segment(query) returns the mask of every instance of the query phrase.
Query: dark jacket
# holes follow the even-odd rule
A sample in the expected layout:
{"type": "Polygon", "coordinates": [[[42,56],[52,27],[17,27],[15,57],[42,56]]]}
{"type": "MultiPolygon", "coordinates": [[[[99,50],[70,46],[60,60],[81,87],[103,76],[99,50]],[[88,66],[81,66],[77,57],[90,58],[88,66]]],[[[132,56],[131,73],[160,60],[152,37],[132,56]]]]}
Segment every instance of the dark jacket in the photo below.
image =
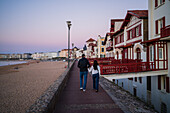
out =
{"type": "Polygon", "coordinates": [[[78,67],[80,68],[80,72],[88,71],[87,67],[88,69],[90,66],[89,61],[85,58],[81,58],[83,59],[80,59],[78,63],[78,67]]]}

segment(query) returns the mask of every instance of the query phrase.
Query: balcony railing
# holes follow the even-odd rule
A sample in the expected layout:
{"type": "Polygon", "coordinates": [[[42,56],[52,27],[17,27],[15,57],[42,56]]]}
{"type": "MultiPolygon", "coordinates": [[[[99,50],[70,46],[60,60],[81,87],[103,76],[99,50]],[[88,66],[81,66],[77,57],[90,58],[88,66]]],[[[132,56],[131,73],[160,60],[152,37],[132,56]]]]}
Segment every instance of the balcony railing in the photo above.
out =
{"type": "Polygon", "coordinates": [[[89,61],[91,65],[93,65],[93,61],[96,60],[97,60],[98,64],[101,65],[105,65],[118,64],[131,63],[143,62],[141,61],[143,60],[133,59],[120,59],[118,60],[113,58],[115,57],[109,57],[107,58],[88,58],[89,61]]]}
{"type": "Polygon", "coordinates": [[[113,50],[113,47],[109,46],[111,47],[107,47],[106,50],[106,51],[110,51],[113,50]]]}
{"type": "Polygon", "coordinates": [[[170,36],[170,25],[167,26],[163,28],[161,28],[161,38],[167,37],[170,36]]]}
{"type": "Polygon", "coordinates": [[[135,63],[129,63],[119,64],[103,65],[99,66],[101,67],[101,74],[103,75],[110,74],[114,74],[119,73],[117,74],[123,73],[138,72],[148,71],[152,71],[156,69],[153,68],[155,67],[153,62],[139,62],[135,63]]]}

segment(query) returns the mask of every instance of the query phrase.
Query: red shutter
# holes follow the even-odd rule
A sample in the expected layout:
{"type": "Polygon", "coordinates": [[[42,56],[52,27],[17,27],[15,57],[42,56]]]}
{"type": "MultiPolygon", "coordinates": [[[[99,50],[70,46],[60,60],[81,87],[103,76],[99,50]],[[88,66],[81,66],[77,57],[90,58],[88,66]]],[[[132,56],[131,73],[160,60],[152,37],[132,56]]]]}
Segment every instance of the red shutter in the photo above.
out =
{"type": "Polygon", "coordinates": [[[141,33],[141,23],[139,26],[139,36],[143,35],[141,33]]]}
{"type": "Polygon", "coordinates": [[[159,74],[158,79],[158,89],[161,90],[161,76],[159,74]]]}
{"type": "Polygon", "coordinates": [[[169,77],[166,77],[166,92],[169,93],[170,93],[169,84],[170,86],[169,81],[169,77]]]}
{"type": "Polygon", "coordinates": [[[156,20],[155,23],[155,29],[157,35],[158,33],[158,20],[156,20]]]}
{"type": "Polygon", "coordinates": [[[165,26],[165,17],[162,18],[163,22],[163,29],[165,26]]]}
{"type": "Polygon", "coordinates": [[[127,40],[131,39],[130,38],[130,31],[128,31],[127,34],[127,40]]]}
{"type": "Polygon", "coordinates": [[[155,7],[159,6],[158,5],[158,4],[157,0],[155,0],[155,7]]]}

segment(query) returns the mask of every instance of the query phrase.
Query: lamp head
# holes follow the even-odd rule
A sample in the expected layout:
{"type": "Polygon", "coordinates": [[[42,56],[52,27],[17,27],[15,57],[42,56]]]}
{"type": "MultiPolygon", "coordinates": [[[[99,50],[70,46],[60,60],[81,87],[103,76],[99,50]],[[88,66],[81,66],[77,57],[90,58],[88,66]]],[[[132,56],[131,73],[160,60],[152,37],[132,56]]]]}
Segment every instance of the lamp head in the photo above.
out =
{"type": "Polygon", "coordinates": [[[72,24],[71,25],[71,21],[66,21],[69,28],[70,28],[72,24]]]}

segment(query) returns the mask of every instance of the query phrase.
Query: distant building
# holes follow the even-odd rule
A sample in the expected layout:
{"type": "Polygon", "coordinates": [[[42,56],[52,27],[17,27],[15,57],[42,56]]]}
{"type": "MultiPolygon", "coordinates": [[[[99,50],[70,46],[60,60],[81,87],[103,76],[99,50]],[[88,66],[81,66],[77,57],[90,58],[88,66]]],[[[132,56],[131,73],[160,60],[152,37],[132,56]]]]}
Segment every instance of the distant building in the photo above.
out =
{"type": "Polygon", "coordinates": [[[39,54],[37,51],[35,54],[34,52],[31,56],[32,58],[36,60],[40,60],[44,58],[44,56],[45,56],[43,52],[39,52],[39,54]]]}
{"type": "Polygon", "coordinates": [[[9,58],[12,59],[21,59],[22,58],[22,54],[10,54],[9,58]]]}
{"type": "Polygon", "coordinates": [[[72,59],[76,59],[77,58],[77,54],[76,53],[79,49],[76,47],[75,46],[72,50],[72,59]]]}
{"type": "Polygon", "coordinates": [[[97,56],[97,44],[96,40],[95,40],[91,38],[90,39],[86,41],[87,53],[87,58],[96,58],[97,56]]]}
{"type": "Polygon", "coordinates": [[[104,41],[105,37],[101,37],[100,34],[97,39],[97,58],[104,58],[106,55],[106,49],[104,43],[104,41]]]}
{"type": "Polygon", "coordinates": [[[0,54],[0,59],[8,59],[10,55],[11,54],[0,54]]]}
{"type": "Polygon", "coordinates": [[[21,55],[21,58],[24,59],[32,59],[31,55],[33,54],[30,53],[25,53],[21,55]]]}
{"type": "MultiPolygon", "coordinates": [[[[62,49],[59,54],[59,57],[64,57],[68,58],[68,53],[68,49],[62,49]]],[[[70,56],[71,58],[72,50],[72,49],[69,50],[70,52],[70,56]]]]}
{"type": "MultiPolygon", "coordinates": [[[[76,55],[77,59],[80,59],[81,58],[83,53],[84,53],[84,50],[82,49],[80,49],[76,51],[76,55]]],[[[85,51],[86,51],[86,50],[85,49],[85,51]]],[[[86,54],[85,53],[85,55],[86,55],[86,54]]]]}

